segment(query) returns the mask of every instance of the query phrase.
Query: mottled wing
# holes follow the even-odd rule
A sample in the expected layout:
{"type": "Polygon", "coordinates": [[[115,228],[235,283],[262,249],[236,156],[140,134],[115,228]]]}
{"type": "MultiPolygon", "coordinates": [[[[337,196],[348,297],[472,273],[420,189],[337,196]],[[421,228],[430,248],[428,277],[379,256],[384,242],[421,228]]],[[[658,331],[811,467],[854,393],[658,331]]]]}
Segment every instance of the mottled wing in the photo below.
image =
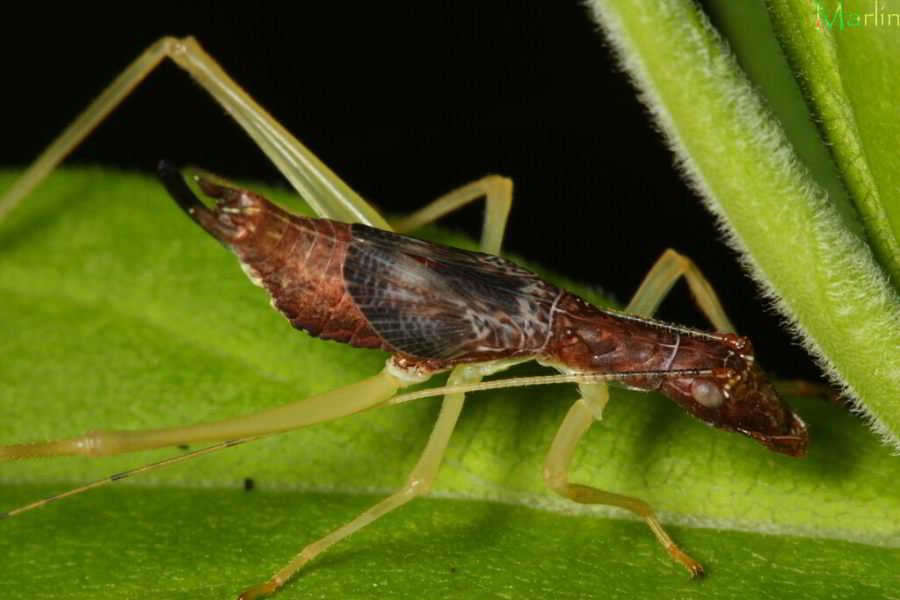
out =
{"type": "Polygon", "coordinates": [[[390,345],[404,354],[423,359],[453,359],[476,353],[524,353],[542,348],[548,338],[553,304],[561,292],[528,271],[503,258],[443,246],[361,225],[354,224],[343,270],[345,284],[353,300],[375,331],[390,345]]]}

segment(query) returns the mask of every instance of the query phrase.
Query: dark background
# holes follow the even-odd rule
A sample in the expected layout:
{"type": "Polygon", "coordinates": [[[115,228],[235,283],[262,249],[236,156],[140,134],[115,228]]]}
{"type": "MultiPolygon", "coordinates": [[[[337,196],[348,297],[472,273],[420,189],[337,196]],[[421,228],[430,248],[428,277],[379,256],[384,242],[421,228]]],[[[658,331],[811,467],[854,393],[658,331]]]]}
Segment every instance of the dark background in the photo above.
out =
{"type": "MultiPolygon", "coordinates": [[[[776,365],[779,376],[814,378],[818,371],[805,352],[788,336],[721,240],[708,213],[673,168],[673,158],[584,8],[576,1],[539,2],[376,3],[380,6],[361,8],[347,2],[299,3],[291,9],[246,2],[239,11],[200,4],[170,8],[155,2],[123,9],[83,9],[66,15],[52,9],[11,19],[0,42],[5,84],[0,99],[0,165],[25,166],[144,48],[163,34],[193,35],[244,88],[362,195],[389,213],[407,213],[457,186],[493,172],[514,178],[516,195],[504,248],[555,270],[601,287],[624,304],[663,249],[672,247],[691,256],[714,284],[738,329],[754,339],[762,364],[776,365]]],[[[187,76],[166,62],[71,157],[67,164],[99,164],[150,172],[159,158],[200,166],[233,179],[281,181],[280,176],[243,133],[187,76]]],[[[659,313],[662,318],[707,327],[681,283],[659,313]]],[[[444,221],[447,225],[478,235],[482,203],[444,221]]]]}

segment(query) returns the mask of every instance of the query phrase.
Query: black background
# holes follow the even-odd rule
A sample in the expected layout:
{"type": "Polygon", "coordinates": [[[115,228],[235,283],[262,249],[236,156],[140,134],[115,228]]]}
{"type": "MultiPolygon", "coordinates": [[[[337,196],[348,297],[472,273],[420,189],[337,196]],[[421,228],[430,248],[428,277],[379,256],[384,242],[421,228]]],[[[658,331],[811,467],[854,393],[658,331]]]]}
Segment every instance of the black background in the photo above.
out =
{"type": "MultiPolygon", "coordinates": [[[[255,2],[231,10],[223,4],[170,7],[154,3],[114,9],[82,9],[67,15],[54,9],[10,18],[1,41],[4,86],[0,99],[0,165],[26,165],[132,58],[161,35],[193,35],[245,89],[362,195],[390,214],[407,213],[457,186],[492,172],[512,177],[516,186],[505,249],[605,290],[624,303],[663,249],[671,246],[693,258],[715,286],[739,330],[753,338],[763,364],[777,364],[780,376],[814,378],[818,369],[786,332],[724,243],[699,200],[673,168],[673,158],[584,7],[572,0],[541,2],[374,3],[376,7],[347,3],[296,3],[291,9],[255,2]]],[[[100,164],[149,172],[162,156],[180,164],[195,164],[234,179],[280,181],[279,175],[243,133],[185,74],[166,62],[70,158],[68,164],[100,164]]],[[[681,284],[659,313],[662,318],[707,327],[681,284]]],[[[450,226],[478,235],[480,203],[445,221],[450,226]]]]}

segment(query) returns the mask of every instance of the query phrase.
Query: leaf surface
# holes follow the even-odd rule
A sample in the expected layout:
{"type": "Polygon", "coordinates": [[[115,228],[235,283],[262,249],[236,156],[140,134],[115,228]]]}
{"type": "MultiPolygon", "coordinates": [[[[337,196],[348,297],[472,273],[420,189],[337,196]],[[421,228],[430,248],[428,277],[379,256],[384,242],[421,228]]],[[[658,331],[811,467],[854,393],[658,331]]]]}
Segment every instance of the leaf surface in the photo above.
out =
{"type": "MultiPolygon", "coordinates": [[[[692,582],[668,558],[643,525],[612,509],[574,506],[544,490],[539,476],[542,457],[575,392],[570,386],[475,394],[467,404],[431,497],[415,501],[324,554],[276,597],[530,597],[678,597],[889,597],[898,588],[900,526],[897,461],[846,411],[816,399],[793,401],[813,432],[810,455],[802,461],[768,453],[748,439],[716,432],[689,418],[662,397],[616,391],[604,421],[589,432],[575,457],[574,480],[644,498],[660,512],[676,539],[708,568],[709,578],[692,582]]],[[[241,273],[233,258],[180,213],[157,183],[140,176],[72,169],[54,175],[0,226],[0,438],[5,443],[65,437],[91,430],[161,427],[238,415],[351,383],[380,370],[386,355],[315,340],[292,330],[241,273]]],[[[424,445],[439,402],[431,399],[370,412],[268,439],[123,482],[0,523],[3,596],[17,598],[227,598],[265,578],[307,544],[398,487],[424,445]],[[245,477],[256,481],[254,492],[241,490],[245,477]]],[[[0,501],[4,510],[75,485],[180,452],[172,449],[104,459],[50,459],[0,464],[0,501]]],[[[290,206],[289,195],[270,190],[265,193],[290,206]]],[[[602,303],[580,285],[572,289],[602,303]]],[[[3,175],[0,190],[11,184],[12,175],[3,175]]],[[[436,232],[441,241],[461,241],[436,232]]]]}

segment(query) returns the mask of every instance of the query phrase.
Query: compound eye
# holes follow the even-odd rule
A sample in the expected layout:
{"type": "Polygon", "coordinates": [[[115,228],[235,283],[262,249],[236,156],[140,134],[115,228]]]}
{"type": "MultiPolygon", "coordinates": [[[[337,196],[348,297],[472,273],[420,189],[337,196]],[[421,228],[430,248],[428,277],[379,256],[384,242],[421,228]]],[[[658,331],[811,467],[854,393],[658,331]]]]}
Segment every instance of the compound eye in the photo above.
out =
{"type": "Polygon", "coordinates": [[[725,399],[723,393],[718,387],[707,381],[701,380],[697,380],[692,383],[691,388],[691,393],[694,399],[703,406],[710,408],[715,408],[721,405],[725,399]]]}

